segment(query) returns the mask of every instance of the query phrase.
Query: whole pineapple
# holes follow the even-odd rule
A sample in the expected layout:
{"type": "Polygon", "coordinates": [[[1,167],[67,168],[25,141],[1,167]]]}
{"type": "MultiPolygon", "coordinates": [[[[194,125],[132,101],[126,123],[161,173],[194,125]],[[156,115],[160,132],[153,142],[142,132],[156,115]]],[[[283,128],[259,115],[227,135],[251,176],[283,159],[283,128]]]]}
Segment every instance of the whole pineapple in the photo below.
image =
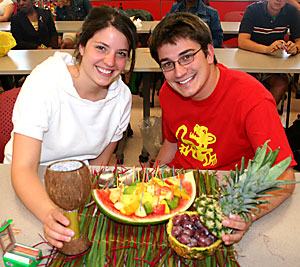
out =
{"type": "MultiPolygon", "coordinates": [[[[289,184],[296,182],[277,180],[277,179],[287,168],[292,160],[290,156],[272,167],[280,149],[278,149],[273,152],[269,147],[269,151],[267,154],[268,142],[267,140],[264,145],[259,147],[256,152],[253,160],[250,159],[246,170],[244,158],[242,160],[241,169],[236,168],[235,172],[231,171],[229,176],[225,176],[226,184],[220,185],[219,193],[212,195],[203,194],[194,201],[194,206],[199,214],[201,220],[211,233],[220,239],[225,234],[231,233],[232,229],[222,226],[222,220],[223,218],[232,214],[238,214],[248,221],[248,217],[247,213],[253,213],[253,210],[259,210],[258,205],[270,202],[267,200],[261,197],[272,196],[267,192],[281,189],[281,185],[289,184]]],[[[213,182],[215,179],[214,174],[210,174],[206,173],[206,181],[213,182]]]]}

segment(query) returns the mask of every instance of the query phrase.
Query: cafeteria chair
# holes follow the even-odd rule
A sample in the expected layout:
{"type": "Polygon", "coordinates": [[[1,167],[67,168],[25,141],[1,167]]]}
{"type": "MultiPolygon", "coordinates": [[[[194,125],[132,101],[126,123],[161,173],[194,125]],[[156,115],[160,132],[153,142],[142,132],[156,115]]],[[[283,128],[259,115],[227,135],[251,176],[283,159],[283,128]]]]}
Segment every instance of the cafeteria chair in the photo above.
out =
{"type": "Polygon", "coordinates": [[[16,100],[21,88],[14,88],[12,89],[4,92],[0,94],[0,163],[2,163],[4,159],[4,149],[11,136],[11,133],[13,129],[12,117],[13,109],[16,100]]]}
{"type": "MultiPolygon", "coordinates": [[[[238,40],[237,35],[232,34],[228,34],[223,36],[223,40],[222,47],[225,48],[237,48],[238,46],[238,40]]],[[[230,11],[224,15],[223,21],[226,22],[239,22],[241,21],[244,14],[244,11],[230,11]]]]}

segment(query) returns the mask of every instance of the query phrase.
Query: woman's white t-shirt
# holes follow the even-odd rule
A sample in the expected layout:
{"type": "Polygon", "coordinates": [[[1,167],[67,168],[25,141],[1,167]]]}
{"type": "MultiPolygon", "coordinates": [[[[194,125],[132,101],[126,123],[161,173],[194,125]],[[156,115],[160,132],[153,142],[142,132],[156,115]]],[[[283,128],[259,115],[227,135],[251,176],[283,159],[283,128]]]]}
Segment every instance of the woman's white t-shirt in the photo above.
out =
{"type": "Polygon", "coordinates": [[[84,160],[87,164],[87,160],[96,158],[107,146],[110,142],[114,142],[120,140],[129,123],[132,99],[130,90],[120,78],[110,85],[105,99],[94,102],[81,98],[74,87],[72,79],[66,65],[73,65],[73,59],[71,55],[67,53],[57,52],[34,69],[31,74],[27,77],[25,82],[16,101],[13,113],[13,121],[14,127],[11,138],[5,148],[5,156],[4,163],[11,163],[12,159],[12,155],[13,133],[17,133],[31,137],[42,141],[41,157],[40,164],[49,164],[57,160],[72,159],[84,160]]]}

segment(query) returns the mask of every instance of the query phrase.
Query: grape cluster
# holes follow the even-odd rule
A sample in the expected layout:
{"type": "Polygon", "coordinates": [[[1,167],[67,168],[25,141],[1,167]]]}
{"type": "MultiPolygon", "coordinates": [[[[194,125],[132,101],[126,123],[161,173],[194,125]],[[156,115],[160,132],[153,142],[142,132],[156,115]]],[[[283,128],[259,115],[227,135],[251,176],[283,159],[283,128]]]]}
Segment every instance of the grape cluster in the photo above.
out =
{"type": "Polygon", "coordinates": [[[174,216],[172,221],[173,225],[171,234],[181,243],[186,245],[190,247],[206,247],[212,244],[217,241],[217,238],[209,232],[209,230],[204,226],[200,220],[199,216],[195,214],[190,215],[183,213],[183,214],[174,216]]]}

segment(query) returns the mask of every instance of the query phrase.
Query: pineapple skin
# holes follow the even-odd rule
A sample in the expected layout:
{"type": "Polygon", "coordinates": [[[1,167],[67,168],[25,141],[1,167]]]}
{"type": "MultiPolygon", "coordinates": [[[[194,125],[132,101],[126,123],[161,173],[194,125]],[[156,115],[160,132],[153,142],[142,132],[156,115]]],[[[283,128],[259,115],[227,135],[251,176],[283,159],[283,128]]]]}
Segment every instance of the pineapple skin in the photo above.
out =
{"type": "Polygon", "coordinates": [[[221,239],[224,234],[228,234],[233,230],[222,225],[222,221],[224,217],[224,215],[219,205],[218,200],[212,196],[208,196],[208,195],[203,194],[198,198],[196,199],[194,203],[194,207],[198,213],[202,222],[213,235],[220,239],[221,239]]]}

